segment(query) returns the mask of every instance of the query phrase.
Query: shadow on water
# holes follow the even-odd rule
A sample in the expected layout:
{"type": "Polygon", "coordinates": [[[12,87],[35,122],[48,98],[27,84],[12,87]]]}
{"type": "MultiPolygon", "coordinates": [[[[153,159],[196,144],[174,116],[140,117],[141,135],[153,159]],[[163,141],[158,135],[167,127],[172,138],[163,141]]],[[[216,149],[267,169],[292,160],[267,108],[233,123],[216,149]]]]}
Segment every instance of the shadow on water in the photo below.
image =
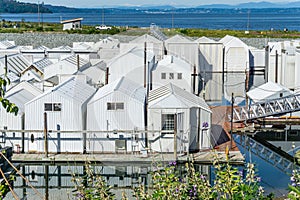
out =
{"type": "MultiPolygon", "coordinates": [[[[18,197],[24,199],[41,199],[41,194],[44,199],[74,199],[73,193],[75,188],[74,183],[71,182],[73,172],[77,176],[83,177],[85,174],[85,164],[68,163],[56,165],[42,164],[38,165],[36,164],[20,164],[20,171],[30,183],[30,185],[23,179],[20,176],[16,175],[16,179],[14,182],[14,190],[18,197]],[[36,191],[30,187],[31,184],[36,190],[36,191]]],[[[109,163],[109,165],[102,164],[100,165],[92,165],[92,169],[103,178],[108,185],[112,187],[111,193],[115,194],[115,199],[121,199],[123,191],[129,199],[134,199],[133,194],[133,188],[143,185],[147,186],[147,185],[151,184],[151,170],[153,166],[147,164],[147,165],[138,164],[138,165],[123,163],[125,164],[113,164],[109,163]]],[[[196,165],[195,169],[203,174],[210,176],[211,170],[211,166],[207,165],[196,165]]],[[[10,194],[7,194],[8,199],[12,199],[14,197],[10,194]]],[[[180,168],[184,169],[183,164],[180,168]]]]}
{"type": "Polygon", "coordinates": [[[275,165],[260,157],[251,152],[251,147],[245,147],[237,143],[236,143],[239,149],[244,156],[247,163],[254,163],[256,167],[258,175],[261,177],[261,184],[264,188],[265,194],[269,194],[272,193],[277,197],[282,197],[287,195],[288,191],[288,184],[290,184],[290,173],[279,169],[275,167],[275,165]]]}

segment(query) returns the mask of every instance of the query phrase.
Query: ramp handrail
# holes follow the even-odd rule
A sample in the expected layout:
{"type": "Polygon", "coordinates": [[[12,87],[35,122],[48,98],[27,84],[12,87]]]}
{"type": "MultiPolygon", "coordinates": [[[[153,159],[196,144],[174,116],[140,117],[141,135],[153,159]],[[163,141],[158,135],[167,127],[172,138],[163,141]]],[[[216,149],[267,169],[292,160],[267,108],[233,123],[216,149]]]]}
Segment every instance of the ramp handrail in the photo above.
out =
{"type": "Polygon", "coordinates": [[[285,97],[270,100],[249,105],[248,107],[237,107],[233,109],[233,117],[229,119],[234,121],[232,122],[241,122],[245,121],[254,120],[260,118],[268,117],[273,116],[280,115],[293,112],[300,111],[300,94],[295,94],[297,95],[292,95],[285,97]]]}

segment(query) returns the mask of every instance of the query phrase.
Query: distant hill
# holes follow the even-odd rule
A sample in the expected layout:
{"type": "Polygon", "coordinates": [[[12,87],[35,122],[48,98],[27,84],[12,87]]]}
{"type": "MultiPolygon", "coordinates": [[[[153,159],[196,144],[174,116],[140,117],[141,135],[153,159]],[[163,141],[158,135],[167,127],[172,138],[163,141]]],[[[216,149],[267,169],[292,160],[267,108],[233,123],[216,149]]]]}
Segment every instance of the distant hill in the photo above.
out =
{"type": "Polygon", "coordinates": [[[285,3],[273,3],[265,1],[260,1],[262,2],[253,2],[243,3],[235,5],[221,4],[217,4],[203,5],[196,7],[199,8],[210,8],[225,9],[244,8],[254,9],[271,8],[295,8],[300,7],[300,1],[285,3]]]}
{"type": "Polygon", "coordinates": [[[42,13],[51,13],[51,11],[43,6],[41,3],[41,5],[28,3],[19,2],[14,0],[0,0],[0,13],[37,13],[38,11],[42,13]]]}
{"type": "MultiPolygon", "coordinates": [[[[105,6],[105,12],[109,12],[113,13],[119,10],[128,10],[125,12],[141,11],[152,10],[159,11],[161,10],[167,12],[188,12],[197,10],[202,9],[223,9],[222,13],[227,11],[226,10],[238,9],[254,9],[283,8],[300,8],[300,1],[285,3],[273,3],[265,1],[259,2],[253,2],[243,3],[235,5],[221,4],[215,4],[196,6],[186,6],[183,4],[179,6],[165,5],[152,5],[130,6],[117,6],[110,8],[107,6],[105,6]]],[[[38,4],[25,3],[14,0],[0,0],[0,13],[38,13],[38,4]]],[[[62,6],[55,6],[47,4],[40,4],[39,9],[41,13],[94,13],[101,13],[103,8],[74,8],[62,6]]]]}

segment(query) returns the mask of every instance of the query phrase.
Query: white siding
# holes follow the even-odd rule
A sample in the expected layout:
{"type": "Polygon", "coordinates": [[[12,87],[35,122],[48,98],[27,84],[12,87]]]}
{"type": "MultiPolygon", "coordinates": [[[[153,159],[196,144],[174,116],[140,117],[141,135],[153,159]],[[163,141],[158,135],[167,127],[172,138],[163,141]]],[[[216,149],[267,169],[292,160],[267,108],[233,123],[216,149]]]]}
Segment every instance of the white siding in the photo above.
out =
{"type": "MultiPolygon", "coordinates": [[[[87,108],[87,129],[93,131],[114,131],[114,133],[92,133],[88,134],[88,151],[95,152],[116,152],[116,140],[121,139],[126,140],[127,150],[128,152],[132,151],[132,134],[133,130],[144,130],[144,107],[145,91],[136,84],[128,79],[121,78],[121,79],[114,82],[101,88],[89,102],[87,108]],[[124,109],[116,110],[107,110],[107,103],[124,103],[124,109]],[[130,133],[118,133],[118,130],[124,131],[129,129],[130,133]]],[[[141,143],[138,143],[138,148],[134,150],[141,150],[141,143]]],[[[138,139],[142,141],[142,135],[138,133],[138,139]]]]}
{"type": "MultiPolygon", "coordinates": [[[[221,101],[222,97],[222,74],[221,74],[223,70],[223,44],[217,43],[200,43],[199,46],[199,71],[201,75],[199,78],[199,82],[200,86],[198,87],[202,88],[203,86],[202,87],[203,82],[202,82],[204,79],[205,87],[205,100],[210,101],[221,101]]],[[[202,89],[201,94],[201,96],[203,96],[204,90],[202,89]]]]}
{"type": "MultiPolygon", "coordinates": [[[[80,104],[79,104],[74,101],[64,98],[61,96],[54,93],[49,93],[48,95],[44,96],[36,101],[26,104],[25,109],[26,116],[25,119],[25,130],[43,130],[44,126],[44,103],[61,103],[62,108],[61,111],[47,111],[47,124],[48,130],[57,130],[57,125],[60,125],[60,130],[83,130],[83,111],[80,104]]],[[[66,141],[61,143],[61,147],[59,147],[57,139],[51,141],[51,139],[57,138],[57,133],[50,133],[49,142],[49,152],[57,152],[60,148],[61,152],[83,152],[83,144],[81,140],[83,134],[77,133],[62,133],[60,138],[69,138],[68,142],[66,141]],[[75,141],[70,141],[73,137],[75,141]]],[[[44,149],[43,133],[34,134],[36,139],[40,137],[40,141],[35,141],[36,143],[35,149],[31,148],[30,133],[28,133],[27,136],[29,138],[26,150],[29,151],[43,151],[44,149]]]]}

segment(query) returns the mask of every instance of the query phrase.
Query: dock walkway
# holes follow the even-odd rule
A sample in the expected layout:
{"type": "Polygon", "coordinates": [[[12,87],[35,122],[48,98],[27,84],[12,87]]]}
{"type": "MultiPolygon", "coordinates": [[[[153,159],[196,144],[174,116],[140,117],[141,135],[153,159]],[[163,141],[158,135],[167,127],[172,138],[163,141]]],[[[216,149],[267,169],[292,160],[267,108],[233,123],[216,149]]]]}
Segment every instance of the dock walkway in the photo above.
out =
{"type": "MultiPolygon", "coordinates": [[[[170,162],[176,160],[173,154],[150,154],[146,155],[136,154],[50,154],[45,158],[45,154],[39,153],[41,154],[14,154],[11,161],[18,163],[67,163],[74,162],[83,163],[87,161],[94,163],[124,163],[149,164],[155,162],[170,162]]],[[[185,162],[189,160],[194,160],[195,163],[200,164],[212,164],[216,155],[220,162],[226,162],[226,157],[225,152],[209,151],[205,152],[200,152],[188,155],[178,155],[177,160],[179,162],[185,162]]],[[[244,164],[244,158],[242,154],[238,151],[229,151],[229,161],[233,164],[239,165],[244,164]]]]}

